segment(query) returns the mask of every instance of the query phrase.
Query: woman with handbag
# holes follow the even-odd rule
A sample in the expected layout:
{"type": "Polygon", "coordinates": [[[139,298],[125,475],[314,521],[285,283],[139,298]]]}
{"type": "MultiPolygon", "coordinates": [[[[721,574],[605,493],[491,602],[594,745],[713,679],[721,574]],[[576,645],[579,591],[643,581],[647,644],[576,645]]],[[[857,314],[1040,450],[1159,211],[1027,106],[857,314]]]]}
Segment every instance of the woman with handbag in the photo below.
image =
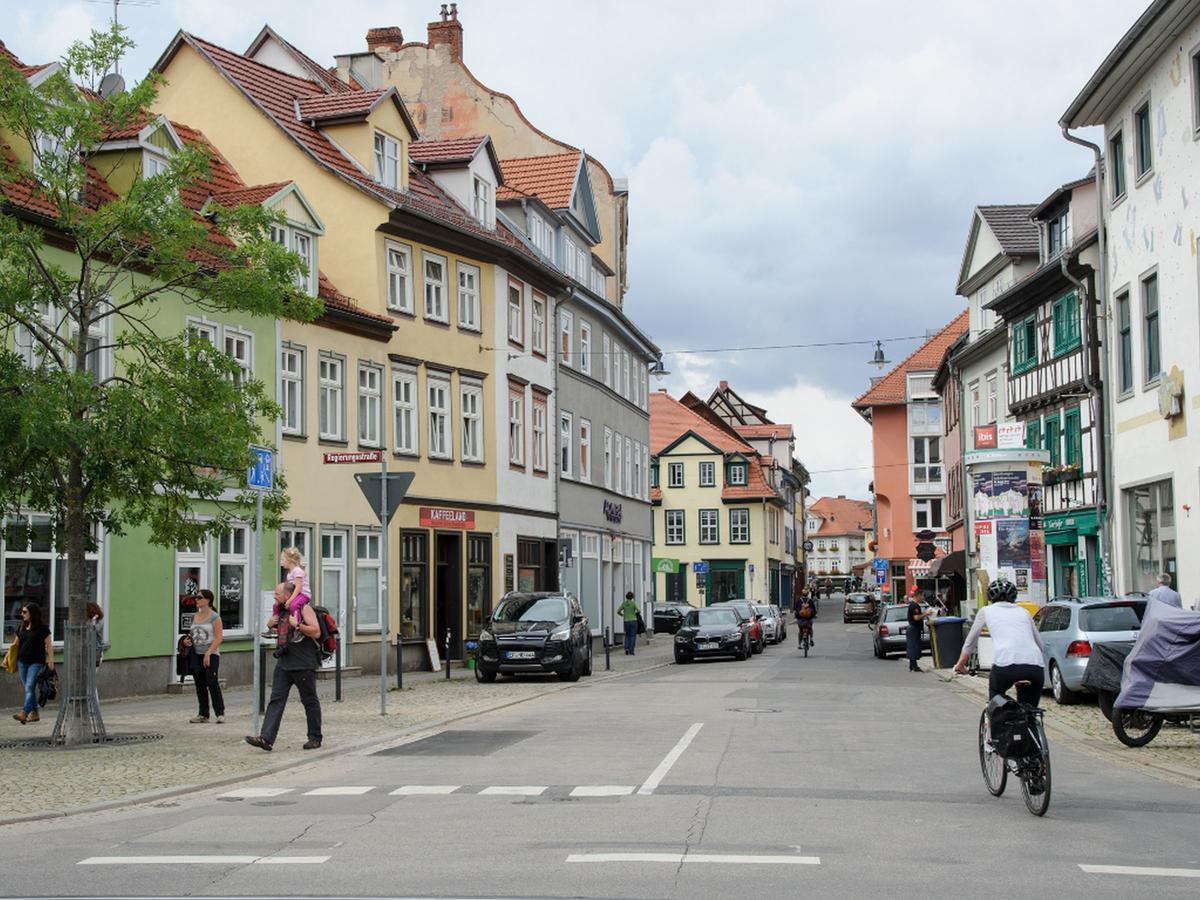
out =
{"type": "Polygon", "coordinates": [[[21,624],[16,631],[15,640],[18,644],[18,676],[24,688],[23,710],[12,717],[22,724],[40,721],[36,691],[38,676],[45,667],[54,672],[53,648],[51,630],[44,625],[40,605],[30,601],[21,607],[21,624]]]}

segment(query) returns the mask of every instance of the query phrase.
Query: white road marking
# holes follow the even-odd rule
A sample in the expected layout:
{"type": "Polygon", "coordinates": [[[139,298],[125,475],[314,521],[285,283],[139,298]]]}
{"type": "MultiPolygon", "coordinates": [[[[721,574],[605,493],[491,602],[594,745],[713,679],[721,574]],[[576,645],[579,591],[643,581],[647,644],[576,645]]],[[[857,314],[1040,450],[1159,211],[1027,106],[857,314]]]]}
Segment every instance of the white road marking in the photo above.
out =
{"type": "Polygon", "coordinates": [[[724,864],[793,865],[820,865],[820,857],[776,855],[671,853],[598,853],[594,854],[573,854],[567,857],[566,862],[573,863],[641,862],[678,864],[683,863],[724,864]]]}
{"type": "Polygon", "coordinates": [[[659,765],[637,791],[639,795],[647,796],[652,794],[675,763],[690,744],[703,725],[703,723],[694,723],[666,756],[659,765]]]}
{"type": "Polygon", "coordinates": [[[243,788],[218,795],[224,798],[263,798],[279,796],[291,792],[294,788],[243,788]]]}
{"type": "Polygon", "coordinates": [[[305,792],[305,796],[351,796],[362,795],[374,790],[374,786],[333,786],[318,788],[305,792]]]}
{"type": "Polygon", "coordinates": [[[571,791],[570,796],[577,797],[592,797],[625,796],[633,793],[637,786],[609,785],[593,785],[589,786],[578,786],[571,791]]]}
{"type": "Polygon", "coordinates": [[[478,792],[482,795],[523,796],[540,796],[547,788],[547,786],[489,786],[478,792]]]}
{"type": "Polygon", "coordinates": [[[232,865],[269,864],[320,864],[328,861],[331,856],[269,856],[265,857],[242,855],[182,855],[178,856],[135,856],[113,857],[91,857],[80,861],[77,865],[200,865],[209,864],[232,865]]]}
{"type": "Polygon", "coordinates": [[[1200,878],[1200,869],[1103,865],[1096,865],[1080,864],[1081,871],[1091,874],[1128,875],[1147,876],[1195,878],[1200,878]]]}
{"type": "Polygon", "coordinates": [[[461,785],[406,785],[390,792],[390,795],[397,796],[430,795],[448,795],[459,789],[461,785]]]}

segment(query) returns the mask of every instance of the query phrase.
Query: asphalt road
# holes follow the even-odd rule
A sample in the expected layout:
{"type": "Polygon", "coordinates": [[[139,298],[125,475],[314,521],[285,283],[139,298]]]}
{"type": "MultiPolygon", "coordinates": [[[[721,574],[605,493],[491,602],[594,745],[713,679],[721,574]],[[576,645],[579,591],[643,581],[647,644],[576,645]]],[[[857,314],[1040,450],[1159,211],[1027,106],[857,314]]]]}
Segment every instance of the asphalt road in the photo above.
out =
{"type": "Polygon", "coordinates": [[[1053,744],[1053,802],[1044,820],[1028,815],[1014,786],[999,800],[988,797],[980,776],[976,748],[978,700],[927,674],[909,674],[904,660],[875,661],[866,625],[845,626],[827,617],[817,625],[817,646],[805,660],[790,641],[746,662],[707,662],[666,668],[552,695],[466,720],[442,732],[379,752],[359,752],[276,776],[151,806],[0,829],[0,894],[122,896],[685,897],[774,896],[1004,897],[1195,896],[1200,885],[1200,792],[1053,744]],[[1118,867],[1118,871],[1086,871],[1085,866],[1118,867]]]}

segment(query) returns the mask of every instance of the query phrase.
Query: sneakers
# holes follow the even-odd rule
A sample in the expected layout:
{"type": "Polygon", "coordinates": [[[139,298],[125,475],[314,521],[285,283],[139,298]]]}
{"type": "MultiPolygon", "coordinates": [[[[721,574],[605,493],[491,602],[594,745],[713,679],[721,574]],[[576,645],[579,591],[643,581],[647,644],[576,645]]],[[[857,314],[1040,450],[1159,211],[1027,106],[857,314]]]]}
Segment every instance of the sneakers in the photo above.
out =
{"type": "Polygon", "coordinates": [[[273,745],[260,736],[251,736],[247,735],[244,739],[246,743],[252,746],[268,752],[272,751],[273,745]]]}
{"type": "Polygon", "coordinates": [[[217,715],[215,720],[216,724],[223,724],[224,722],[224,716],[222,715],[217,715]]]}
{"type": "Polygon", "coordinates": [[[321,740],[309,740],[304,744],[302,749],[307,750],[311,750],[320,749],[322,744],[321,740]]]}
{"type": "Polygon", "coordinates": [[[189,723],[196,724],[209,722],[209,717],[197,715],[189,719],[189,723]]]}

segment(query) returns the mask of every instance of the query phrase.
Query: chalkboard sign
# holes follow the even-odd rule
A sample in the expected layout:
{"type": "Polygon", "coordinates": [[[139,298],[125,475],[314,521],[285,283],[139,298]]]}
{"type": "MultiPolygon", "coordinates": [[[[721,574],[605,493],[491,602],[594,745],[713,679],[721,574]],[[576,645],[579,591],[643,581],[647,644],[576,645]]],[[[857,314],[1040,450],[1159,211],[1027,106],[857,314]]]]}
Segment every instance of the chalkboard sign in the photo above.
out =
{"type": "Polygon", "coordinates": [[[437,645],[435,640],[431,638],[426,640],[430,661],[431,667],[430,671],[435,672],[441,671],[441,664],[437,645]]]}
{"type": "Polygon", "coordinates": [[[515,582],[515,563],[513,554],[504,554],[504,583],[506,592],[513,591],[515,582]]]}

